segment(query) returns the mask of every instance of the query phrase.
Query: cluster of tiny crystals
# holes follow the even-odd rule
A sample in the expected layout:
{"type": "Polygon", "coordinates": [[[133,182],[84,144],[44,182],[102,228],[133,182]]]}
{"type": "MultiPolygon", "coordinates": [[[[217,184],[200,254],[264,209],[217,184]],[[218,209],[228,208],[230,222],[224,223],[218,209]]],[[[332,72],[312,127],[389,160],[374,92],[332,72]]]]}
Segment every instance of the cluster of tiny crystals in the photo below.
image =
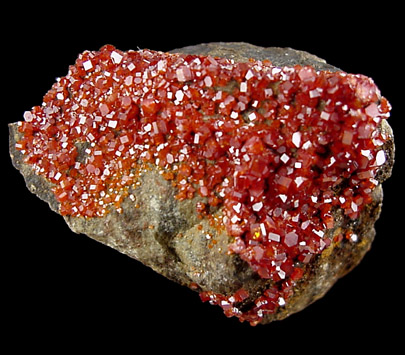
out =
{"type": "MultiPolygon", "coordinates": [[[[268,61],[251,61],[238,63],[228,59],[194,55],[171,54],[147,50],[123,52],[108,44],[97,51],[87,51],[81,54],[66,76],[58,79],[43,99],[43,104],[24,113],[24,121],[18,123],[21,136],[15,147],[23,153],[25,163],[31,164],[36,173],[50,181],[62,215],[89,218],[101,217],[113,211],[122,212],[122,200],[129,198],[136,202],[131,192],[143,170],[155,165],[161,175],[177,189],[177,199],[184,200],[199,195],[205,199],[196,206],[196,212],[208,219],[210,207],[221,212],[210,218],[230,236],[229,253],[236,253],[251,266],[261,278],[273,281],[246,312],[239,307],[250,295],[242,288],[231,295],[223,295],[207,290],[200,293],[201,299],[221,306],[227,316],[234,316],[255,326],[266,315],[284,306],[293,293],[294,286],[303,276],[305,266],[333,242],[325,233],[334,227],[333,211],[339,207],[348,218],[356,219],[364,207],[372,201],[372,192],[379,183],[375,174],[387,159],[382,148],[388,138],[379,128],[382,119],[389,116],[390,106],[369,77],[338,72],[318,72],[310,66],[275,67],[268,61]]],[[[348,237],[355,241],[356,235],[348,237]]]]}

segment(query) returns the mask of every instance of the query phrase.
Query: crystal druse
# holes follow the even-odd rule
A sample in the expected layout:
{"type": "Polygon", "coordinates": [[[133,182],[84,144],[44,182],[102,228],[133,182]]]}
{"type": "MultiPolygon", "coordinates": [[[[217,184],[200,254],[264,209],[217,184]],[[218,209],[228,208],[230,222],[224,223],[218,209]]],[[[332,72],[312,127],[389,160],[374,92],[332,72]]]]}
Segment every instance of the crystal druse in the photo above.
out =
{"type": "Polygon", "coordinates": [[[381,208],[381,183],[389,176],[393,161],[393,135],[386,121],[390,112],[390,105],[370,78],[343,72],[308,54],[288,49],[262,49],[241,43],[206,45],[186,48],[180,53],[166,53],[150,50],[122,51],[108,44],[97,51],[85,51],[45,95],[42,104],[24,113],[24,120],[11,126],[12,156],[15,166],[44,184],[48,201],[56,211],[63,215],[73,230],[96,237],[85,229],[94,221],[103,221],[104,228],[97,224],[103,242],[141,261],[167,276],[198,291],[202,300],[220,306],[227,316],[234,316],[253,325],[279,319],[297,311],[323,295],[336,280],[360,261],[374,237],[373,225],[381,208]],[[108,232],[108,224],[125,219],[125,231],[140,220],[143,212],[151,222],[134,232],[122,232],[119,237],[108,232]],[[254,59],[241,60],[238,56],[250,50],[254,59]],[[331,265],[326,274],[319,270],[323,262],[331,265]],[[150,209],[162,216],[154,218],[146,214],[150,209]],[[322,286],[314,287],[327,274],[322,286]],[[226,273],[225,284],[218,273],[226,273]],[[155,255],[170,251],[171,256],[155,255]],[[287,63],[278,65],[279,57],[287,63]],[[184,209],[192,216],[185,218],[184,209]]]}

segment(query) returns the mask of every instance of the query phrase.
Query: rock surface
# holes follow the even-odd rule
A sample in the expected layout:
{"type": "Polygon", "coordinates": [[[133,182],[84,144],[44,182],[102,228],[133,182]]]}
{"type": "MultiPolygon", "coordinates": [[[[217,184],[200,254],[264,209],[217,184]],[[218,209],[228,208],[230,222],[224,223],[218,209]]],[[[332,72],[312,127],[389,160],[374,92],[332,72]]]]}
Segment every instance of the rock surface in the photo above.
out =
{"type": "MultiPolygon", "coordinates": [[[[139,261],[172,280],[201,292],[211,292],[216,294],[231,295],[242,288],[249,294],[238,303],[239,310],[251,309],[255,301],[274,284],[272,280],[262,278],[237,254],[228,252],[229,237],[225,230],[221,233],[206,219],[200,219],[195,211],[196,204],[205,200],[201,196],[180,200],[175,198],[177,192],[170,181],[165,179],[153,165],[141,173],[136,185],[131,186],[129,192],[134,198],[125,198],[121,205],[122,213],[113,210],[104,216],[93,218],[64,216],[66,222],[73,232],[84,234],[139,261]],[[213,248],[212,240],[216,240],[213,248]]],[[[281,319],[301,310],[324,295],[336,281],[359,263],[370,247],[375,235],[374,223],[379,217],[383,197],[381,183],[390,176],[394,160],[394,146],[391,129],[384,119],[380,127],[390,138],[383,147],[386,159],[385,163],[380,167],[376,178],[380,183],[372,192],[372,202],[367,205],[357,219],[349,219],[340,208],[334,211],[334,227],[325,231],[326,237],[333,241],[326,249],[306,266],[304,274],[294,286],[294,292],[286,304],[282,304],[273,313],[265,314],[261,320],[262,324],[281,319]],[[341,240],[334,238],[350,230],[355,237],[341,240]]],[[[276,66],[310,65],[319,70],[335,71],[339,70],[312,54],[287,48],[263,48],[244,43],[209,43],[177,49],[172,53],[199,54],[229,58],[236,61],[245,62],[252,58],[258,60],[268,59],[276,66]]],[[[30,165],[23,162],[24,155],[14,147],[21,137],[17,124],[10,124],[10,154],[13,164],[23,176],[30,191],[49,204],[52,210],[59,213],[59,203],[51,190],[53,185],[46,179],[34,173],[30,165]]]]}

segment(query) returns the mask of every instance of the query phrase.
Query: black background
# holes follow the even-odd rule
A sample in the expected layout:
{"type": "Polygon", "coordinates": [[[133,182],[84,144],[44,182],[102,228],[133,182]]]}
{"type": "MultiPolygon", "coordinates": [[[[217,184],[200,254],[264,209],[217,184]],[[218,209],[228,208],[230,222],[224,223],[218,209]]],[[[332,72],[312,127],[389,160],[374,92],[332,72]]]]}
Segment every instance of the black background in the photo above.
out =
{"type": "Polygon", "coordinates": [[[403,117],[403,60],[401,44],[404,30],[397,15],[402,11],[386,2],[377,6],[367,2],[363,5],[343,4],[329,9],[313,5],[291,4],[228,3],[220,7],[214,2],[189,3],[140,4],[111,3],[103,5],[95,2],[91,5],[67,3],[59,8],[52,4],[30,8],[16,3],[3,12],[1,55],[2,65],[2,144],[3,190],[2,239],[2,322],[7,330],[0,335],[17,349],[74,348],[128,345],[128,351],[137,351],[145,344],[149,353],[160,348],[187,352],[202,351],[253,351],[317,352],[373,348],[382,345],[388,354],[401,343],[400,335],[403,331],[403,268],[404,234],[400,220],[403,196],[401,124],[403,117]],[[68,65],[73,64],[78,54],[85,50],[96,50],[108,42],[123,50],[145,48],[165,51],[182,46],[215,41],[243,41],[262,46],[277,46],[305,50],[350,73],[361,73],[371,77],[393,106],[389,122],[394,130],[397,147],[396,162],[393,177],[384,184],[385,197],[382,216],[376,224],[377,234],[373,247],[359,266],[335,285],[325,297],[301,312],[282,321],[263,326],[253,327],[225,317],[220,309],[201,302],[197,294],[167,280],[141,264],[84,236],[72,233],[62,219],[26,189],[22,177],[12,166],[7,153],[7,123],[22,120],[22,112],[42,103],[42,97],[58,77],[66,75],[68,65]]]}

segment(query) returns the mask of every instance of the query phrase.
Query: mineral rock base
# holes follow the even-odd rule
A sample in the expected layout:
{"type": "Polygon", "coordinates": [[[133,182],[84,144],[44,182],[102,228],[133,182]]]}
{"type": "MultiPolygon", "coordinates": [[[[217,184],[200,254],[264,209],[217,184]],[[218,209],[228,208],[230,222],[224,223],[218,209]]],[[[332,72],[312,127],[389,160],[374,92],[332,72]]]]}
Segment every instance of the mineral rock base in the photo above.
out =
{"type": "Polygon", "coordinates": [[[164,275],[199,292],[202,300],[220,306],[227,316],[235,316],[254,325],[280,319],[298,311],[322,296],[338,279],[358,264],[370,246],[375,234],[374,223],[380,213],[382,197],[381,183],[390,176],[394,157],[393,135],[387,121],[391,107],[371,79],[364,76],[345,73],[310,54],[290,49],[256,47],[245,43],[214,43],[183,48],[171,53],[144,50],[123,52],[110,45],[80,54],[66,76],[59,79],[45,95],[42,104],[24,113],[24,121],[10,125],[10,152],[14,165],[22,173],[30,190],[49,203],[52,209],[61,214],[74,232],[86,234],[138,260],[164,275]]]}

